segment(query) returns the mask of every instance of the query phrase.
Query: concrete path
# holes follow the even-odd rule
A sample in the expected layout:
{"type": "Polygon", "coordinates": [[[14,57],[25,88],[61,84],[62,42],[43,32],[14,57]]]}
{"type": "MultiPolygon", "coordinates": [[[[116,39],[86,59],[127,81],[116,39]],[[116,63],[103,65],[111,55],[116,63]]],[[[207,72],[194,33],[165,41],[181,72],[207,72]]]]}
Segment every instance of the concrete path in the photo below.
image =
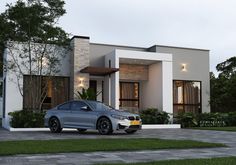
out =
{"type": "Polygon", "coordinates": [[[0,157],[0,164],[4,164],[8,165],[12,164],[16,165],[21,164],[28,165],[37,164],[35,165],[58,164],[88,164],[101,163],[105,162],[107,163],[118,162],[122,163],[135,162],[140,162],[158,160],[176,159],[220,157],[225,156],[236,156],[236,132],[231,132],[211,131],[201,130],[179,129],[165,129],[160,130],[143,130],[133,135],[129,135],[122,133],[117,133],[113,135],[106,136],[102,136],[94,132],[90,132],[83,134],[79,134],[75,131],[66,131],[59,134],[52,134],[48,132],[9,132],[5,130],[0,130],[0,141],[13,140],[33,140],[40,139],[38,140],[51,139],[69,139],[92,138],[90,139],[99,138],[147,138],[178,139],[182,139],[197,140],[206,142],[210,142],[223,143],[230,147],[219,148],[201,149],[181,149],[163,150],[149,151],[115,152],[103,152],[81,153],[72,153],[50,154],[23,155],[0,157]]]}

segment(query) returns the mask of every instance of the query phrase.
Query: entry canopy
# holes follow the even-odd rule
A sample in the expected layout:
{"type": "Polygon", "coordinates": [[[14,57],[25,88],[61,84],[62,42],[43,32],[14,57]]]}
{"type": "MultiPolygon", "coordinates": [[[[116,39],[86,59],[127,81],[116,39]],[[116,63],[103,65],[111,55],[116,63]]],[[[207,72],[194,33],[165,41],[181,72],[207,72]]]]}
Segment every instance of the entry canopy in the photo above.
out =
{"type": "Polygon", "coordinates": [[[114,68],[98,67],[86,67],[84,68],[79,72],[84,73],[89,73],[90,75],[99,76],[105,76],[116,72],[120,70],[118,68],[114,68]]]}

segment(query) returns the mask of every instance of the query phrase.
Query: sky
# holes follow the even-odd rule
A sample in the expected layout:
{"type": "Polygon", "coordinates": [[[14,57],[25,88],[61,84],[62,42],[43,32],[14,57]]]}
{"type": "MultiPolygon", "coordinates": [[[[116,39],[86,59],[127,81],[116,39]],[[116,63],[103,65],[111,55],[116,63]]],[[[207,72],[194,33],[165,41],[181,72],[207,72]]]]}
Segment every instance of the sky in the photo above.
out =
{"type": "MultiPolygon", "coordinates": [[[[67,32],[73,35],[90,36],[90,42],[103,43],[134,46],[147,47],[154,45],[161,45],[208,49],[210,50],[210,71],[215,71],[215,67],[218,63],[222,62],[231,57],[236,55],[236,0],[65,0],[65,8],[67,12],[59,21],[58,24],[67,32]]],[[[13,2],[17,0],[0,0],[0,12],[5,11],[5,4],[13,2]]]]}

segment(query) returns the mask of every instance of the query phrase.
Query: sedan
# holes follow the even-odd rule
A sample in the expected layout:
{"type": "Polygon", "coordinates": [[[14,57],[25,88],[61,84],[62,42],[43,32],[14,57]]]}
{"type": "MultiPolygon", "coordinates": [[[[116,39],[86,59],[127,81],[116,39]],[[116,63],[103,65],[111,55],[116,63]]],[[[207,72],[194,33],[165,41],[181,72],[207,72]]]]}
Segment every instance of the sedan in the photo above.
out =
{"type": "Polygon", "coordinates": [[[129,134],[134,133],[142,128],[142,123],[141,119],[139,115],[130,113],[125,111],[115,109],[102,103],[102,102],[86,100],[76,100],[67,102],[66,102],[51,109],[46,112],[45,119],[45,126],[50,128],[51,132],[56,133],[61,132],[63,128],[76,128],[80,132],[84,132],[88,129],[98,130],[100,134],[104,135],[109,134],[116,130],[123,130],[129,134]]]}

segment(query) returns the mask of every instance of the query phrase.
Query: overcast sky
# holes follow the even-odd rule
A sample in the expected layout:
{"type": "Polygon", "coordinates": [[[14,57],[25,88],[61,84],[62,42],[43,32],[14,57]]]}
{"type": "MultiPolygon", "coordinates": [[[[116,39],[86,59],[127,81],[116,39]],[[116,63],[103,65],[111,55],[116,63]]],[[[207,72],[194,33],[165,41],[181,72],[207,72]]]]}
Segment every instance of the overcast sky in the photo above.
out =
{"type": "MultiPolygon", "coordinates": [[[[60,19],[59,24],[62,27],[68,32],[74,35],[90,36],[91,42],[147,47],[151,46],[155,44],[172,46],[189,47],[206,49],[210,49],[210,66],[211,71],[215,71],[215,65],[229,58],[236,55],[236,0],[65,0],[66,4],[65,7],[68,13],[60,19]]],[[[0,0],[0,12],[5,11],[5,3],[14,2],[17,0],[0,0]]]]}

